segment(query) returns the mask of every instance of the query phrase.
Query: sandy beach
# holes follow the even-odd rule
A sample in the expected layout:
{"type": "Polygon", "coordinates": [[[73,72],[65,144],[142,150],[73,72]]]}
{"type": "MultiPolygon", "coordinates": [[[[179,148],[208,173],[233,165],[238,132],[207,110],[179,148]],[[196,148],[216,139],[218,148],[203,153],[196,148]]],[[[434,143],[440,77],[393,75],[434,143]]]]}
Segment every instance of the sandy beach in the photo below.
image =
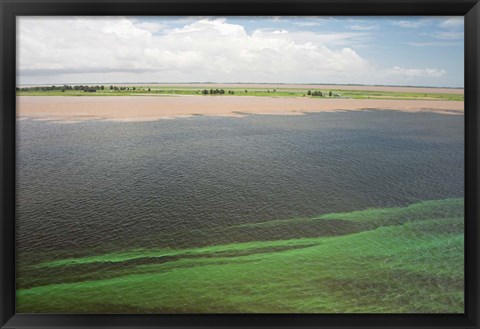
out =
{"type": "Polygon", "coordinates": [[[460,101],[416,100],[389,100],[304,98],[237,96],[106,96],[17,96],[17,117],[67,122],[75,122],[89,120],[131,121],[146,121],[199,115],[214,116],[242,116],[250,114],[287,115],[300,115],[311,112],[324,112],[373,109],[406,111],[411,112],[431,112],[455,115],[464,114],[464,102],[460,101]]]}

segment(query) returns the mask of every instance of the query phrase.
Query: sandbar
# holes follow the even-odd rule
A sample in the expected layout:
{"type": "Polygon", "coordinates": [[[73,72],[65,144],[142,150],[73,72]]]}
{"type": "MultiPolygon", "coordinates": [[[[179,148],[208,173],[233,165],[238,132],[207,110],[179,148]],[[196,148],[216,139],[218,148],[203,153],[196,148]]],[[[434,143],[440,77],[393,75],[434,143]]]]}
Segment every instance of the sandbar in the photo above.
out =
{"type": "Polygon", "coordinates": [[[374,99],[346,99],[324,98],[294,97],[217,96],[181,96],[169,97],[147,96],[111,96],[107,97],[91,96],[17,96],[17,119],[30,118],[42,120],[73,122],[92,120],[127,121],[145,121],[203,115],[208,116],[242,116],[252,114],[279,115],[300,115],[313,112],[329,112],[351,110],[369,110],[373,109],[415,112],[431,112],[454,115],[464,115],[464,101],[424,100],[396,100],[374,99]]]}

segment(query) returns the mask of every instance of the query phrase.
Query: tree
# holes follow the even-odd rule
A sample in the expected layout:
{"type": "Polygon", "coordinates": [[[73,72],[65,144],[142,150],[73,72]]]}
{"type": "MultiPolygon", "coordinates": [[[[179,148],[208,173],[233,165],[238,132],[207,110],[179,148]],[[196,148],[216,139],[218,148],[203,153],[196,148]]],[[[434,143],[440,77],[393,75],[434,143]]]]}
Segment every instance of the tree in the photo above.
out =
{"type": "Polygon", "coordinates": [[[111,84],[109,88],[111,90],[113,90],[114,88],[111,84]]]}
{"type": "Polygon", "coordinates": [[[148,92],[152,91],[151,90],[151,88],[148,88],[148,92]]]}
{"type": "Polygon", "coordinates": [[[104,90],[104,86],[103,85],[99,88],[102,90],[104,90]]]}
{"type": "Polygon", "coordinates": [[[307,95],[311,95],[312,94],[310,90],[308,90],[307,93],[307,95]]]}
{"type": "Polygon", "coordinates": [[[329,93],[330,98],[331,97],[332,97],[333,94],[331,90],[329,93]]]}

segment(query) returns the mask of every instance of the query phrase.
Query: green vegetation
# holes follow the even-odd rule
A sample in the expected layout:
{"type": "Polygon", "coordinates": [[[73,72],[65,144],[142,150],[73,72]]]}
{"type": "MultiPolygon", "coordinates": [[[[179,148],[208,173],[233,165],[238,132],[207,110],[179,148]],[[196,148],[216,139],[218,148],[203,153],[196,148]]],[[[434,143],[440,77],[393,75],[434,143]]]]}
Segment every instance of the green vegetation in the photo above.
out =
{"type": "Polygon", "coordinates": [[[449,100],[464,101],[464,94],[437,93],[421,93],[359,90],[324,90],[320,88],[313,90],[307,90],[299,88],[281,88],[277,89],[255,88],[244,89],[240,88],[212,89],[206,85],[205,88],[157,86],[137,86],[129,87],[125,86],[101,85],[90,86],[78,85],[73,86],[65,85],[63,86],[44,86],[21,88],[16,89],[17,96],[121,96],[150,95],[165,96],[186,95],[223,96],[221,95],[279,97],[302,97],[304,96],[316,98],[340,98],[363,99],[397,99],[401,100],[405,99],[422,100],[449,100]]]}
{"type": "Polygon", "coordinates": [[[138,313],[161,312],[241,312],[334,313],[357,312],[399,313],[406,312],[437,313],[460,313],[464,311],[463,250],[463,198],[422,202],[404,207],[373,209],[324,215],[311,218],[278,220],[228,227],[229,234],[256,237],[259,230],[264,237],[278,237],[271,241],[260,240],[175,249],[141,249],[71,258],[43,260],[20,269],[17,296],[17,312],[127,312],[138,313]],[[310,228],[315,236],[296,238],[310,228]]]}

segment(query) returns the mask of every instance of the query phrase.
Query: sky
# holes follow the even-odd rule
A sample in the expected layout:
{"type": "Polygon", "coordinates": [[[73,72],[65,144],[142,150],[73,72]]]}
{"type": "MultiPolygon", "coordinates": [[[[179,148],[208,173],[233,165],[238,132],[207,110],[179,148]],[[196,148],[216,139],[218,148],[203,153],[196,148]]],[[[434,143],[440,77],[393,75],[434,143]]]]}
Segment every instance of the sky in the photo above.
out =
{"type": "Polygon", "coordinates": [[[216,17],[158,16],[126,17],[17,17],[17,84],[121,83],[205,82],[365,84],[452,87],[464,87],[464,16],[453,17],[363,16],[347,17],[292,17],[240,16],[216,17]]]}

